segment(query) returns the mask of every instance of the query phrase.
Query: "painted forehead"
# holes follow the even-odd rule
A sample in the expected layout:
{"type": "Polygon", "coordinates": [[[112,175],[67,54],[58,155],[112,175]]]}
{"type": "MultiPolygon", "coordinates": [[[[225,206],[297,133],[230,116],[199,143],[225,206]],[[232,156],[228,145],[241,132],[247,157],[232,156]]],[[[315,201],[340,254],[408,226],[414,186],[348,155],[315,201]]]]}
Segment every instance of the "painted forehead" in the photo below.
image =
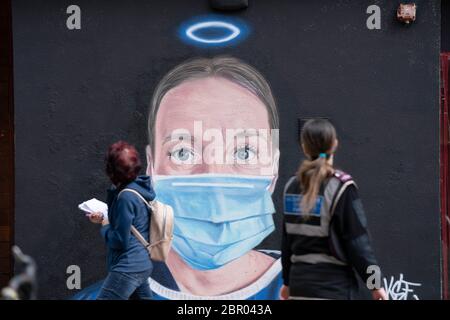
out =
{"type": "Polygon", "coordinates": [[[266,106],[259,98],[249,90],[240,85],[221,77],[208,77],[204,78],[188,80],[176,87],[168,91],[161,101],[156,120],[156,125],[163,125],[158,121],[164,119],[164,126],[171,126],[171,124],[189,123],[196,120],[205,121],[212,126],[216,125],[221,127],[240,128],[265,128],[269,127],[269,117],[266,106]]]}

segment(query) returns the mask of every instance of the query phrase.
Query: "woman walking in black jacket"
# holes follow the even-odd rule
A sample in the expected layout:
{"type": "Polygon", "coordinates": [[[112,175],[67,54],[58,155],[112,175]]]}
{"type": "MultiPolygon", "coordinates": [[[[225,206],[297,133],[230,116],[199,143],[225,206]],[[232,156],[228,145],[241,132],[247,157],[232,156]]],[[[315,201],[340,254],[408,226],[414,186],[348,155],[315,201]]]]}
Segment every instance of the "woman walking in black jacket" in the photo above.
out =
{"type": "MultiPolygon", "coordinates": [[[[331,123],[322,119],[313,119],[304,124],[301,135],[302,148],[307,158],[302,163],[296,175],[289,180],[284,191],[284,214],[282,246],[283,286],[280,293],[281,299],[352,299],[357,285],[355,270],[366,284],[373,273],[368,273],[368,266],[378,266],[370,243],[364,210],[355,183],[350,175],[333,168],[333,156],[337,148],[338,142],[335,129],[331,123]]],[[[384,288],[368,286],[372,291],[373,299],[388,299],[384,288]]]]}

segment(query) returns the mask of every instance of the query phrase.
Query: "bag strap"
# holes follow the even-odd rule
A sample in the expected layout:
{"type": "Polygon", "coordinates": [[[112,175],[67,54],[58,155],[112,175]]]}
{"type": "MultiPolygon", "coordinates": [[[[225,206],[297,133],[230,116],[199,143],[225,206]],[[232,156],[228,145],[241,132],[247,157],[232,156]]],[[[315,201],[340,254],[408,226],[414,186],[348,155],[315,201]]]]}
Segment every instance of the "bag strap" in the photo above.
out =
{"type": "MultiPolygon", "coordinates": [[[[131,227],[131,231],[136,238],[148,249],[151,245],[142,235],[132,224],[131,227]]],[[[118,197],[119,197],[121,193],[126,191],[131,192],[135,194],[145,203],[147,207],[151,210],[151,206],[150,205],[140,193],[132,189],[126,188],[119,192],[118,197]]]]}
{"type": "Polygon", "coordinates": [[[135,190],[128,188],[127,188],[123,189],[123,190],[119,192],[118,196],[120,196],[120,194],[126,191],[132,192],[133,193],[137,195],[146,205],[149,209],[152,209],[150,204],[147,201],[140,193],[135,190]]]}

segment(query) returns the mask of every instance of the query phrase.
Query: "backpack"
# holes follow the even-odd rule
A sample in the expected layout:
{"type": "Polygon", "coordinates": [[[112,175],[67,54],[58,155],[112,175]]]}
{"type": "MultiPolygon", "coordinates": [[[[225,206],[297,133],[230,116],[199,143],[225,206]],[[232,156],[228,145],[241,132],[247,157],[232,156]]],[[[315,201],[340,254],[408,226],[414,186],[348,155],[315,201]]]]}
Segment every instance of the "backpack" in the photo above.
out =
{"type": "Polygon", "coordinates": [[[149,208],[151,215],[149,232],[150,236],[149,243],[136,228],[132,224],[131,231],[136,238],[145,246],[152,260],[165,262],[167,258],[170,250],[173,237],[174,220],[174,216],[172,207],[155,200],[151,201],[146,201],[144,197],[138,192],[132,189],[125,188],[121,191],[118,196],[125,191],[131,192],[138,196],[146,205],[149,208]]]}

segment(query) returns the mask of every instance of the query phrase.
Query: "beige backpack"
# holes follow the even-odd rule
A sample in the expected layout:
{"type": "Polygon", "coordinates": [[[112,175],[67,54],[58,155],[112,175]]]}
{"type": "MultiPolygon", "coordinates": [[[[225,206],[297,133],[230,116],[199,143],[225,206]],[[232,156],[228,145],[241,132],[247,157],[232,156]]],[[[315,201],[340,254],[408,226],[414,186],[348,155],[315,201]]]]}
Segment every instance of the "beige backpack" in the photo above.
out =
{"type": "Polygon", "coordinates": [[[149,202],[138,192],[132,189],[125,188],[119,194],[126,191],[131,192],[138,196],[147,206],[150,210],[151,217],[150,230],[150,244],[133,225],[131,227],[131,231],[136,238],[143,244],[148,251],[152,260],[159,261],[166,261],[170,250],[173,237],[174,217],[172,207],[155,200],[149,202]]]}

